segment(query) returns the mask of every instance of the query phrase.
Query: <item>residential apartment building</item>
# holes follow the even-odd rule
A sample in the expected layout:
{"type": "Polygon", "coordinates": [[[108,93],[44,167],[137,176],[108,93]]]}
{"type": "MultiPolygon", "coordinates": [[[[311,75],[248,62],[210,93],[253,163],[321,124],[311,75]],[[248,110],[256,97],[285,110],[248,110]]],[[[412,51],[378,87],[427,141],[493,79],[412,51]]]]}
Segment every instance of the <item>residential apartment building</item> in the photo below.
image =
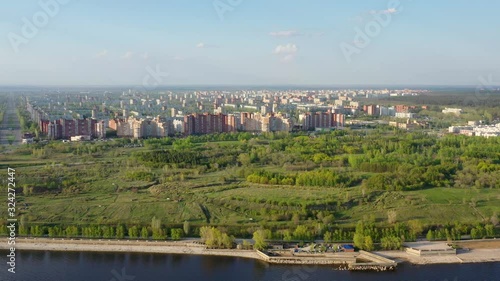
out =
{"type": "Polygon", "coordinates": [[[345,123],[345,115],[338,113],[334,113],[330,111],[324,112],[307,113],[299,115],[299,120],[302,124],[303,130],[314,130],[318,128],[326,129],[333,128],[344,127],[345,123]]]}
{"type": "Polygon", "coordinates": [[[195,113],[195,114],[186,115],[184,118],[184,135],[201,134],[221,133],[226,132],[235,132],[236,130],[235,124],[234,115],[218,114],[212,114],[208,113],[200,114],[195,113]]]}

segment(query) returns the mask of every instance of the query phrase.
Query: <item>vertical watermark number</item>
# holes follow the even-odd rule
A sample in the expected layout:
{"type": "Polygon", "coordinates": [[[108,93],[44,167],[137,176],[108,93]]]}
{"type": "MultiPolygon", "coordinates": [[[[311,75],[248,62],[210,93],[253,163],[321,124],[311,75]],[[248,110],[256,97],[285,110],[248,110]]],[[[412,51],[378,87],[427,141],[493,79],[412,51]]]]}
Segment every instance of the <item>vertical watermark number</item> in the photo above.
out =
{"type": "Polygon", "coordinates": [[[9,233],[7,242],[9,246],[9,254],[7,255],[8,261],[7,260],[8,267],[8,271],[15,274],[15,262],[16,258],[15,251],[16,229],[17,218],[16,217],[16,201],[15,182],[15,170],[9,167],[7,172],[8,176],[8,182],[7,205],[7,212],[8,216],[7,220],[8,224],[7,228],[9,233]]]}

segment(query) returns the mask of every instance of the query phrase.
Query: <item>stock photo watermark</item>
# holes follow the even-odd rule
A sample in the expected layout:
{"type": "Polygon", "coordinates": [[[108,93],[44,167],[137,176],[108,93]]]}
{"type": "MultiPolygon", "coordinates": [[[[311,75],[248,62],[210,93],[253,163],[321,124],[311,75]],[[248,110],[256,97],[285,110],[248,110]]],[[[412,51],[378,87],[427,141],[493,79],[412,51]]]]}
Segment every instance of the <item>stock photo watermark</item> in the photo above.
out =
{"type": "Polygon", "coordinates": [[[155,89],[163,83],[165,78],[171,75],[167,72],[162,72],[159,64],[157,64],[155,69],[148,65],[145,69],[147,73],[143,78],[142,82],[142,86],[145,90],[149,90],[150,91],[155,89]]]}
{"type": "Polygon", "coordinates": [[[68,4],[71,0],[40,0],[38,3],[40,9],[31,16],[31,18],[21,17],[22,25],[19,33],[9,32],[7,36],[12,48],[15,53],[19,53],[21,44],[22,45],[28,44],[30,40],[34,38],[38,34],[40,30],[47,26],[49,24],[50,20],[57,16],[61,10],[61,7],[68,4]]]}
{"type": "Polygon", "coordinates": [[[302,266],[291,269],[284,272],[282,276],[282,281],[303,281],[307,280],[317,271],[318,267],[317,265],[310,266],[306,265],[302,265],[302,266]]]}
{"type": "MultiPolygon", "coordinates": [[[[113,269],[112,268],[111,273],[113,277],[109,280],[112,281],[131,281],[136,279],[136,276],[134,275],[128,274],[126,271],[126,267],[122,267],[120,272],[115,269],[113,269]]],[[[194,251],[189,247],[185,247],[181,250],[182,254],[194,254],[194,251]]]]}
{"type": "Polygon", "coordinates": [[[144,92],[157,90],[156,89],[160,86],[165,84],[166,78],[170,76],[171,75],[167,72],[163,72],[160,68],[160,64],[156,64],[155,68],[149,65],[146,66],[145,69],[146,74],[143,77],[140,85],[134,87],[134,91],[139,92],[144,91],[144,92]]]}
{"type": "Polygon", "coordinates": [[[212,4],[220,20],[223,21],[225,18],[225,14],[229,12],[233,12],[237,6],[238,7],[242,2],[243,4],[244,0],[216,0],[212,2],[212,4]]]}
{"type": "Polygon", "coordinates": [[[136,276],[127,274],[126,271],[125,267],[123,267],[120,272],[114,269],[111,272],[111,273],[114,277],[109,281],[128,281],[135,280],[136,276]]]}
{"type": "Polygon", "coordinates": [[[355,34],[352,42],[342,42],[339,46],[345,59],[349,63],[353,61],[353,56],[361,54],[362,50],[369,46],[374,38],[378,37],[381,33],[383,29],[387,28],[391,24],[394,15],[400,14],[403,10],[403,6],[400,0],[392,0],[389,1],[385,10],[375,11],[376,10],[370,11],[371,18],[372,19],[365,23],[364,28],[356,27],[354,28],[355,34]]]}
{"type": "Polygon", "coordinates": [[[469,96],[464,100],[463,105],[466,106],[475,106],[487,100],[491,96],[493,92],[500,92],[500,82],[494,80],[493,75],[489,74],[487,77],[481,76],[478,78],[479,82],[475,89],[473,96],[469,96]]]}

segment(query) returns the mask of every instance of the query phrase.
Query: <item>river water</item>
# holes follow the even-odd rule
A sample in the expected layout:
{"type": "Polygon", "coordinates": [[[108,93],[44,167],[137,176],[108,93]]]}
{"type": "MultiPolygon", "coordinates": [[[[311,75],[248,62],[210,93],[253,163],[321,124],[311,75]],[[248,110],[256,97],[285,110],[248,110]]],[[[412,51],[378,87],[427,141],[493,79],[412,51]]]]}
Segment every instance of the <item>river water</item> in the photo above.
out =
{"type": "Polygon", "coordinates": [[[15,274],[8,272],[7,258],[4,250],[0,252],[3,261],[0,270],[0,280],[11,281],[56,281],[61,280],[80,281],[107,281],[178,280],[182,281],[221,280],[229,280],[244,281],[248,280],[279,281],[305,281],[326,280],[333,281],[398,280],[432,281],[493,280],[500,280],[500,263],[456,264],[416,266],[401,263],[395,272],[354,272],[334,270],[332,266],[296,266],[270,265],[261,261],[242,258],[164,254],[112,253],[77,252],[17,251],[15,274]]]}

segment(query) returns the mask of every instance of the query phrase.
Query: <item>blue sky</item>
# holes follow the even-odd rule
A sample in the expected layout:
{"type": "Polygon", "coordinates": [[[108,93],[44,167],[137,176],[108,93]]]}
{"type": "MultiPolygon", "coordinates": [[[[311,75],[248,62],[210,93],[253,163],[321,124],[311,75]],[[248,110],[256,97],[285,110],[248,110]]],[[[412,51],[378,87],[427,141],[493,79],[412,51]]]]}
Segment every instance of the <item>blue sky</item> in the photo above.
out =
{"type": "Polygon", "coordinates": [[[0,14],[0,85],[139,85],[148,74],[147,68],[170,73],[159,80],[161,85],[281,85],[286,84],[309,85],[476,85],[481,77],[492,76],[495,81],[500,81],[500,28],[500,1],[474,0],[437,1],[407,0],[353,0],[347,1],[319,0],[169,0],[162,1],[26,0],[22,1],[2,1],[0,14]],[[48,16],[40,3],[57,3],[58,10],[48,16]],[[27,25],[23,18],[35,26],[36,32],[22,33],[27,25]]]}

